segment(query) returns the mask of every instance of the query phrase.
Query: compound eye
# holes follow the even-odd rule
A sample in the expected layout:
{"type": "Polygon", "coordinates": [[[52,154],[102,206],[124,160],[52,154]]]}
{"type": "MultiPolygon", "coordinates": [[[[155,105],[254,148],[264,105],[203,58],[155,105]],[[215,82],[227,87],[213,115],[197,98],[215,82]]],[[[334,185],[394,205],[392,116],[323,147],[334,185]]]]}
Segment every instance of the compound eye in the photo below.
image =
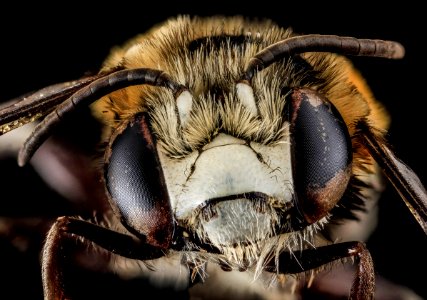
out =
{"type": "Polygon", "coordinates": [[[341,198],[347,187],[351,175],[352,153],[352,147],[347,127],[338,110],[323,96],[312,90],[304,88],[293,90],[291,97],[291,113],[290,118],[294,157],[293,164],[297,201],[297,205],[306,223],[311,224],[327,215],[341,198]]]}
{"type": "Polygon", "coordinates": [[[111,145],[111,150],[106,153],[105,177],[107,189],[114,209],[121,215],[123,224],[133,232],[145,236],[149,244],[167,249],[172,241],[173,227],[173,220],[169,198],[153,135],[150,129],[147,114],[137,114],[123,129],[116,133],[111,145]]]}

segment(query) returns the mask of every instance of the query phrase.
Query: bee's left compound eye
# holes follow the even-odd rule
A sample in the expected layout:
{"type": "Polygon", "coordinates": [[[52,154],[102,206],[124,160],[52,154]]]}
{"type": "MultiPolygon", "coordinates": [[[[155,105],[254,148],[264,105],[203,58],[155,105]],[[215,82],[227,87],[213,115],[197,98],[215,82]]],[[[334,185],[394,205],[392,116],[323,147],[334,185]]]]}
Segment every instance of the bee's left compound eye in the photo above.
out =
{"type": "Polygon", "coordinates": [[[290,118],[294,160],[293,166],[295,179],[297,205],[304,218],[303,222],[311,224],[327,215],[341,198],[347,187],[351,175],[352,149],[347,127],[338,110],[323,96],[309,89],[295,89],[291,96],[291,113],[290,118]]]}
{"type": "Polygon", "coordinates": [[[173,227],[173,221],[169,198],[163,174],[157,152],[155,140],[148,123],[148,116],[144,114],[137,114],[126,126],[123,130],[118,132],[112,142],[111,149],[106,155],[105,179],[111,202],[122,218],[123,224],[129,228],[132,232],[144,235],[149,244],[167,249],[172,241],[173,227]]]}

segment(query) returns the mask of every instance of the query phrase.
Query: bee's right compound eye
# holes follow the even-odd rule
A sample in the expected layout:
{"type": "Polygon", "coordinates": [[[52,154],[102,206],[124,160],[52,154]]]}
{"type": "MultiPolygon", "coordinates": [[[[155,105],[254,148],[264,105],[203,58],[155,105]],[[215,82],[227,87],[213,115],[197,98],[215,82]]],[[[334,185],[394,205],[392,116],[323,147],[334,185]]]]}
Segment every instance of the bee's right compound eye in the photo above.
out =
{"type": "Polygon", "coordinates": [[[173,227],[173,220],[168,193],[157,152],[155,139],[150,129],[147,114],[137,114],[113,139],[111,150],[107,153],[105,171],[105,179],[111,202],[121,217],[123,223],[130,230],[135,233],[141,234],[146,237],[149,244],[167,249],[172,241],[173,227]]]}
{"type": "Polygon", "coordinates": [[[306,88],[294,90],[291,95],[291,111],[290,115],[292,142],[294,155],[293,165],[296,193],[296,205],[303,216],[303,223],[311,224],[326,216],[341,198],[347,187],[351,175],[352,153],[352,148],[347,126],[337,109],[325,97],[314,91],[306,88]]]}

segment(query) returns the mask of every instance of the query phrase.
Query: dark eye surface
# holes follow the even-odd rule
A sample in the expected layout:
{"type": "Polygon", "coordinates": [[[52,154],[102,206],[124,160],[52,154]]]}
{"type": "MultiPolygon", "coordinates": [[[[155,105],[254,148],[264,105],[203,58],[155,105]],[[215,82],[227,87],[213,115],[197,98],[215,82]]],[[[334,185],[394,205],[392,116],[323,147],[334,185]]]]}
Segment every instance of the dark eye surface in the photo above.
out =
{"type": "Polygon", "coordinates": [[[172,220],[169,199],[154,140],[149,128],[146,115],[137,115],[115,139],[112,145],[105,176],[107,188],[110,194],[113,205],[117,207],[126,225],[144,235],[155,244],[164,244],[170,239],[172,228],[172,220]]]}
{"type": "Polygon", "coordinates": [[[347,127],[337,109],[324,97],[308,89],[294,90],[292,95],[291,130],[294,152],[294,171],[298,201],[304,213],[306,220],[310,223],[314,222],[322,217],[339,201],[347,186],[350,176],[350,168],[352,160],[352,148],[347,127]]]}

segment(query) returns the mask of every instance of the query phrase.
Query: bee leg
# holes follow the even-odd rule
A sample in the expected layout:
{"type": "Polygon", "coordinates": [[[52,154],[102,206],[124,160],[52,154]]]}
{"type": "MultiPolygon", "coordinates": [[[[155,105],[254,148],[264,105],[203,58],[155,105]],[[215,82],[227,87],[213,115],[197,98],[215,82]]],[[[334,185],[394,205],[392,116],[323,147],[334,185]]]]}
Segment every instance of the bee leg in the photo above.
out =
{"type": "Polygon", "coordinates": [[[363,144],[367,147],[372,156],[381,167],[385,175],[397,191],[408,208],[425,233],[427,234],[427,191],[418,177],[413,170],[399,159],[387,144],[385,140],[364,122],[359,122],[357,125],[361,135],[363,144]]]}
{"type": "Polygon", "coordinates": [[[375,276],[372,258],[364,243],[355,241],[353,242],[347,242],[298,251],[281,253],[278,260],[278,265],[275,265],[274,260],[269,263],[268,268],[271,271],[276,271],[282,274],[293,274],[303,272],[317,268],[334,261],[349,258],[356,258],[357,268],[350,294],[349,299],[356,300],[365,300],[374,298],[375,284],[375,276]]]}
{"type": "Polygon", "coordinates": [[[85,221],[70,217],[59,217],[48,232],[47,238],[42,253],[42,279],[45,299],[67,299],[64,288],[63,265],[70,256],[72,249],[66,249],[74,244],[76,247],[76,240],[87,245],[93,242],[111,252],[129,258],[144,260],[157,258],[164,255],[162,249],[146,244],[143,239],[139,239],[130,235],[123,234],[85,221]]]}

